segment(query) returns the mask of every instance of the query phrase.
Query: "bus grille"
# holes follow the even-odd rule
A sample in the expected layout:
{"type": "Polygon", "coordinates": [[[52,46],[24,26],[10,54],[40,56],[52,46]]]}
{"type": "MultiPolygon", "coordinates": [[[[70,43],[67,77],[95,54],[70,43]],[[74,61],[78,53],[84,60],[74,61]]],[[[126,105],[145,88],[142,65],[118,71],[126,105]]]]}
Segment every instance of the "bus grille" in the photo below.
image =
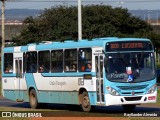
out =
{"type": "Polygon", "coordinates": [[[137,101],[141,100],[142,97],[140,96],[138,97],[124,97],[126,101],[137,101]]]}
{"type": "Polygon", "coordinates": [[[137,90],[144,89],[149,85],[141,85],[137,86],[116,86],[122,90],[137,90]]]}

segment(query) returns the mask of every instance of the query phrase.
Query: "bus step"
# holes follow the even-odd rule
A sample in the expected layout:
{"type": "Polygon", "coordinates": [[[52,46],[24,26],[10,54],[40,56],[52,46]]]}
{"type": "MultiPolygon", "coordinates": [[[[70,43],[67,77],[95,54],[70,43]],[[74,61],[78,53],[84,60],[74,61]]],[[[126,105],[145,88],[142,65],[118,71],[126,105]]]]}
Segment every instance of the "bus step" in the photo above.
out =
{"type": "Polygon", "coordinates": [[[97,105],[100,106],[104,106],[106,104],[103,102],[97,102],[97,105]]]}

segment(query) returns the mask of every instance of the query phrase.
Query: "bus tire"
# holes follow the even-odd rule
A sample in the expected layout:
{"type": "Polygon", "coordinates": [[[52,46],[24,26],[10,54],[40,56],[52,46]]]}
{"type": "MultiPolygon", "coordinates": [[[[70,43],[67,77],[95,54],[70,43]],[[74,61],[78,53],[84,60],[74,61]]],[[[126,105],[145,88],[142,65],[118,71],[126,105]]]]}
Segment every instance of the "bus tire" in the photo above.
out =
{"type": "Polygon", "coordinates": [[[37,95],[35,90],[33,89],[32,89],[29,94],[29,97],[30,107],[34,109],[37,109],[39,104],[38,103],[37,95]]]}
{"type": "Polygon", "coordinates": [[[91,109],[90,100],[87,92],[85,91],[83,92],[81,98],[82,96],[81,101],[81,106],[83,111],[85,112],[89,112],[91,109]]]}
{"type": "Polygon", "coordinates": [[[137,105],[123,105],[123,108],[125,112],[133,112],[136,106],[137,105]]]}

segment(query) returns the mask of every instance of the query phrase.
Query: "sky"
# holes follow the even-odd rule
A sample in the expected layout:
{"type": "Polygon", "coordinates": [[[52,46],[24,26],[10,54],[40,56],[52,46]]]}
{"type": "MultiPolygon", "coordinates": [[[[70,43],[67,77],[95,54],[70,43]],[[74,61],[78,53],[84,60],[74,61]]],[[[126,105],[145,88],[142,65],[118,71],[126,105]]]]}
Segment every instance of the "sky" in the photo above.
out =
{"type": "MultiPolygon", "coordinates": [[[[160,9],[160,0],[82,0],[82,4],[85,5],[96,4],[100,4],[111,5],[113,7],[119,7],[126,8],[130,10],[148,10],[155,10],[160,9]]],[[[48,8],[59,5],[64,5],[68,6],[73,5],[77,5],[77,0],[7,0],[7,2],[5,2],[5,9],[43,9],[48,8]],[[17,1],[21,1],[22,2],[17,2],[17,1]],[[31,2],[26,2],[26,1],[30,1],[31,2]],[[46,1],[48,2],[43,2],[46,1]],[[35,2],[36,1],[38,2],[35,2]]],[[[1,6],[3,4],[1,3],[0,3],[1,6]]]]}

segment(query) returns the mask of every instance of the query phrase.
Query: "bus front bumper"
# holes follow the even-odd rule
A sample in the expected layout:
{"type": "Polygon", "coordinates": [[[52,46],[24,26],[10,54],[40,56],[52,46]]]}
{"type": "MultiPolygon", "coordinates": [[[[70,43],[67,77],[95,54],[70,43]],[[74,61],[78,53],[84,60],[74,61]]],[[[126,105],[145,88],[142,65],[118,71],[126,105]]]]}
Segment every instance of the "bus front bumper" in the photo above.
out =
{"type": "Polygon", "coordinates": [[[114,96],[110,94],[105,94],[105,98],[106,102],[105,101],[106,106],[115,105],[119,105],[132,104],[136,104],[151,103],[155,103],[157,98],[157,91],[156,91],[152,94],[139,95],[135,96],[137,95],[133,96],[114,96]]]}

